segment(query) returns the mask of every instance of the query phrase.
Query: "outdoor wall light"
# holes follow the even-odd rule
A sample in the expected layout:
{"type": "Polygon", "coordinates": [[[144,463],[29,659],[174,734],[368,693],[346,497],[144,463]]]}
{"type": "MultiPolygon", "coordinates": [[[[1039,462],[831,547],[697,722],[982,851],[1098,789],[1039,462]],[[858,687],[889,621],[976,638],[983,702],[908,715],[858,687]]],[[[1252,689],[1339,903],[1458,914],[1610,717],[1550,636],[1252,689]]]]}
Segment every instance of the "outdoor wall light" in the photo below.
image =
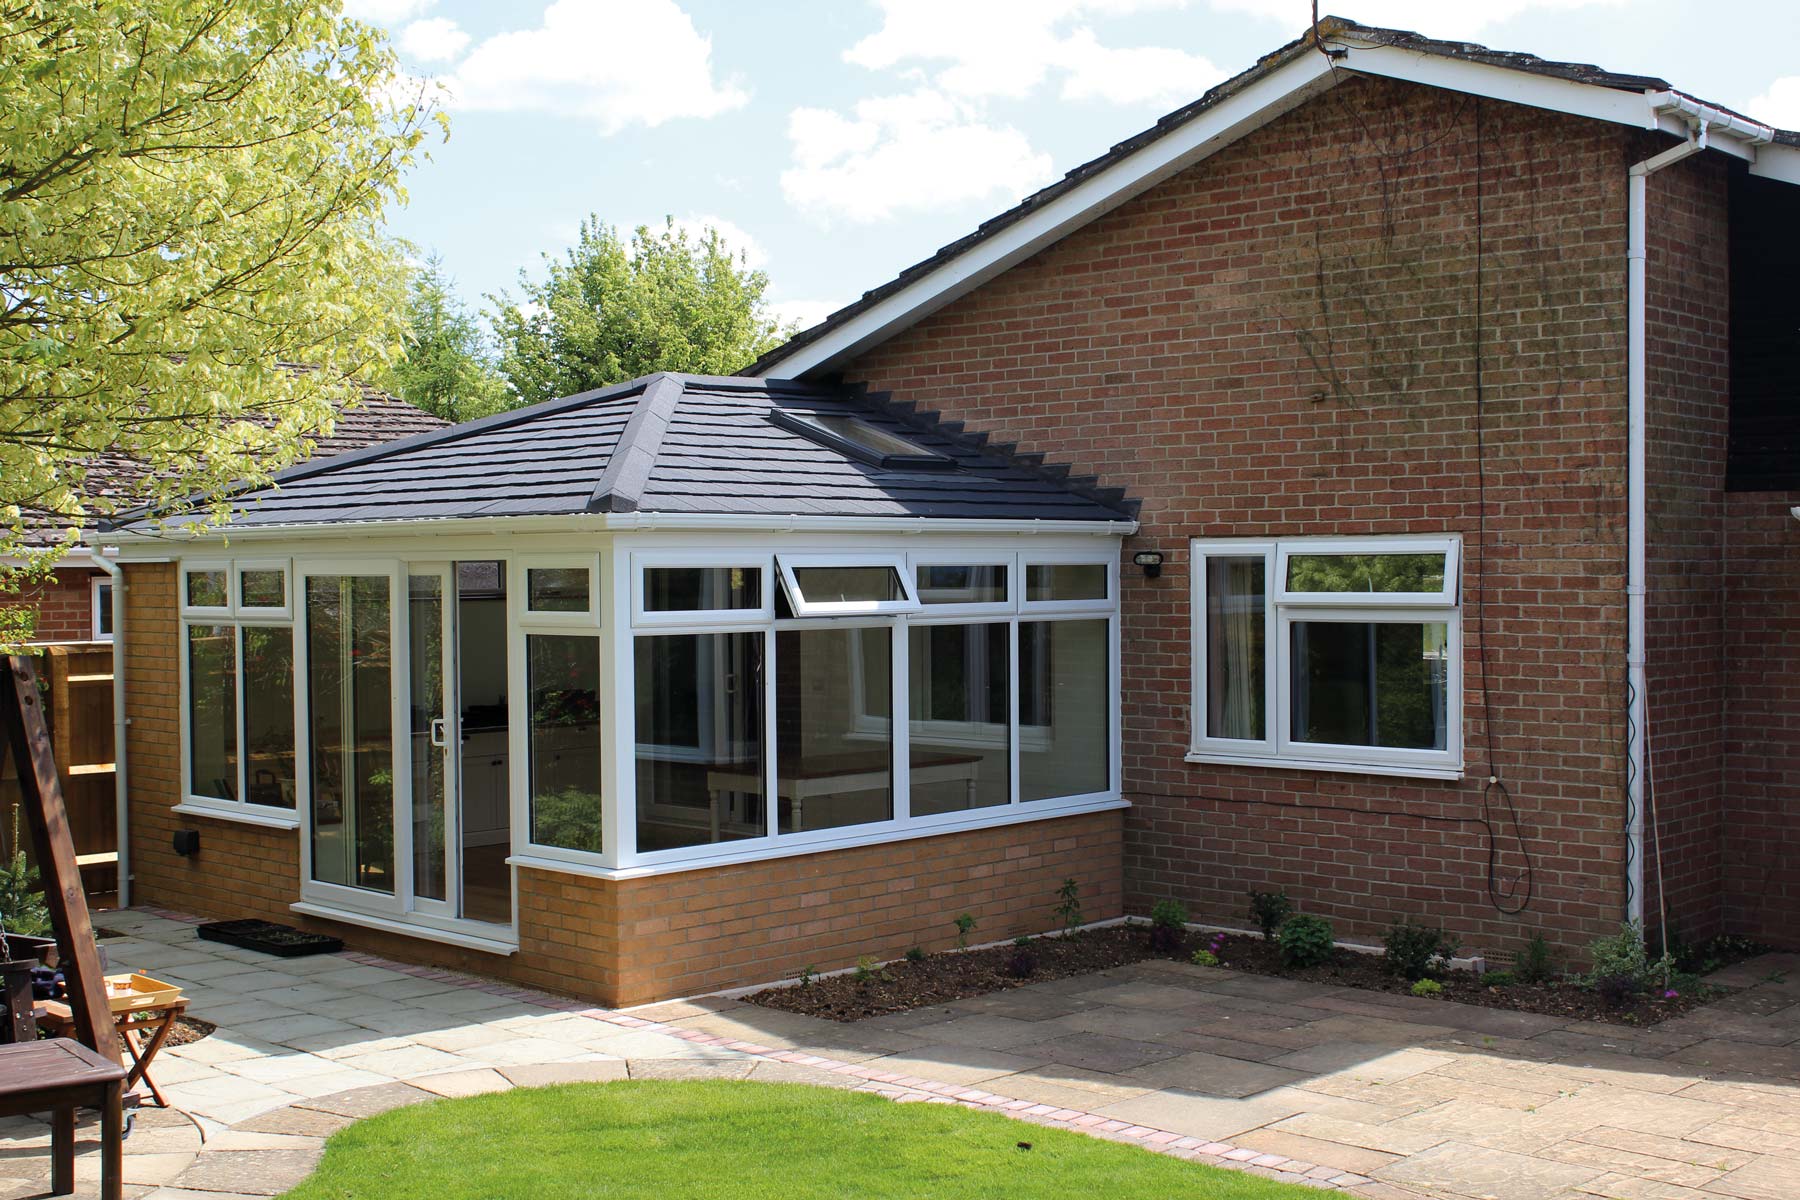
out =
{"type": "Polygon", "coordinates": [[[183,857],[192,855],[198,851],[200,844],[199,830],[189,829],[181,829],[174,832],[172,841],[174,852],[183,857]]]}
{"type": "Polygon", "coordinates": [[[1152,579],[1160,577],[1164,558],[1163,553],[1155,551],[1142,551],[1134,554],[1133,563],[1142,569],[1145,577],[1152,579]]]}

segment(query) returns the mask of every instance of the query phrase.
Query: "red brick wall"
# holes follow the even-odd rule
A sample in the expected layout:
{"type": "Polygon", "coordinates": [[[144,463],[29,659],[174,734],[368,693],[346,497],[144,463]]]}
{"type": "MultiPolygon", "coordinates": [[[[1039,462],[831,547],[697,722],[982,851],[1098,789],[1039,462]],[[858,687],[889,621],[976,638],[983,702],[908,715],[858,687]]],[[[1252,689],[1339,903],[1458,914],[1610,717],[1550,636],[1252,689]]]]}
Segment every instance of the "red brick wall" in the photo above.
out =
{"type": "MultiPolygon", "coordinates": [[[[1692,940],[1722,932],[1723,795],[1725,742],[1724,609],[1724,492],[1729,406],[1729,235],[1726,168],[1716,156],[1701,156],[1663,170],[1648,180],[1647,349],[1647,676],[1650,711],[1650,817],[1644,868],[1646,924],[1654,930],[1665,912],[1672,931],[1692,940]],[[1658,903],[1658,865],[1667,901],[1658,903]]],[[[1645,157],[1659,148],[1648,138],[1638,148],[1645,157]]]]}
{"type": "Polygon", "coordinates": [[[520,951],[508,958],[297,915],[288,907],[299,898],[299,833],[170,811],[181,795],[177,609],[173,566],[127,566],[126,652],[133,901],[215,918],[258,917],[335,933],[348,943],[404,960],[432,963],[613,1004],[634,1004],[793,976],[807,966],[826,971],[852,965],[862,955],[893,959],[915,944],[940,949],[954,942],[953,919],[964,910],[976,915],[978,939],[993,940],[1053,929],[1057,887],[1070,876],[1079,878],[1089,919],[1113,918],[1122,912],[1120,861],[1123,823],[1118,811],[615,882],[529,869],[519,870],[520,951]],[[182,827],[201,831],[201,850],[185,859],[172,851],[172,833],[182,827]]]}
{"type": "Polygon", "coordinates": [[[36,613],[33,641],[83,641],[92,639],[92,601],[90,581],[102,573],[84,568],[66,568],[53,571],[51,580],[23,590],[17,598],[7,597],[0,606],[7,608],[33,608],[36,613]]]}
{"type": "Polygon", "coordinates": [[[1726,815],[1724,841],[1725,928],[1793,948],[1800,948],[1800,524],[1789,511],[1800,503],[1800,493],[1734,493],[1725,498],[1727,616],[1724,623],[1725,695],[1730,731],[1725,762],[1726,815]]]}
{"type": "MultiPolygon", "coordinates": [[[[1372,936],[1400,915],[1442,921],[1471,948],[1503,956],[1539,929],[1567,948],[1614,929],[1623,910],[1624,376],[1625,134],[1593,123],[1393,82],[1352,80],[1043,251],[851,364],[846,374],[1126,487],[1143,502],[1139,547],[1165,550],[1173,566],[1152,583],[1126,565],[1124,687],[1127,907],[1141,913],[1160,896],[1180,897],[1200,919],[1244,924],[1246,888],[1285,887],[1301,907],[1333,918],[1340,934],[1372,936]],[[1466,780],[1450,783],[1187,763],[1190,650],[1187,539],[1397,533],[1463,534],[1466,780]],[[1474,376],[1477,119],[1486,135],[1483,179],[1489,562],[1485,603],[1497,765],[1515,797],[1537,871],[1530,909],[1510,918],[1489,903],[1482,797],[1486,776],[1476,595],[1478,553],[1474,376]]],[[[1504,808],[1493,810],[1505,879],[1519,862],[1504,808]]]]}

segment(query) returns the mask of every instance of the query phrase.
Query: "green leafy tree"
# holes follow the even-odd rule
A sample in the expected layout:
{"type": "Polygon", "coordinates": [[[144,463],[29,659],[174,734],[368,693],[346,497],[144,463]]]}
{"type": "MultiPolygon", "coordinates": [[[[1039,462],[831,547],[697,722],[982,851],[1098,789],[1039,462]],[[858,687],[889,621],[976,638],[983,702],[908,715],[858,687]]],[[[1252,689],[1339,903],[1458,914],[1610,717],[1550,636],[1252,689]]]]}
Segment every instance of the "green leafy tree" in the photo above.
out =
{"type": "Polygon", "coordinates": [[[101,453],[125,454],[146,468],[139,499],[163,506],[195,493],[210,498],[216,519],[231,481],[258,482],[305,455],[355,391],[350,377],[378,374],[400,347],[406,278],[398,250],[379,233],[387,207],[402,199],[400,180],[434,116],[422,98],[406,102],[395,58],[379,30],[341,17],[338,3],[299,0],[0,0],[0,467],[0,558],[16,552],[25,508],[50,513],[74,529],[107,506],[85,487],[87,466],[101,453]]]}
{"type": "Polygon", "coordinates": [[[379,380],[387,389],[412,404],[454,423],[504,411],[514,403],[511,391],[493,363],[487,338],[479,321],[458,296],[440,256],[432,254],[412,276],[408,301],[405,355],[379,380]]]}
{"type": "Polygon", "coordinates": [[[664,370],[717,374],[736,372],[789,333],[770,315],[764,297],[768,277],[731,253],[717,231],[709,226],[696,241],[670,220],[659,232],[640,225],[627,243],[614,228],[591,216],[582,224],[576,244],[561,258],[544,255],[545,277],[536,280],[520,272],[521,300],[505,292],[493,298],[495,331],[502,348],[500,369],[522,402],[533,403],[664,370]]]}

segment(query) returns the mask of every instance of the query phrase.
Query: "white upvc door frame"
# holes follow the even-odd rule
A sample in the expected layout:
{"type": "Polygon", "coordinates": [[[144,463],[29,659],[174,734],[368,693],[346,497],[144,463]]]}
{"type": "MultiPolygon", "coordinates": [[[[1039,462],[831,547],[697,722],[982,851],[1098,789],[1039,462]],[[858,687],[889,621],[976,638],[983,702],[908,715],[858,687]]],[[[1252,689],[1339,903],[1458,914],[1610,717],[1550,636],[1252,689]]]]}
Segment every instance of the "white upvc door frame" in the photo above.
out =
{"type": "Polygon", "coordinates": [[[458,676],[455,563],[445,560],[407,560],[402,569],[402,604],[405,614],[395,646],[396,664],[404,660],[404,675],[396,666],[396,694],[404,693],[407,793],[396,793],[396,828],[405,827],[405,837],[396,836],[396,848],[405,843],[405,863],[397,866],[397,876],[403,883],[404,907],[410,912],[444,920],[457,920],[462,879],[461,846],[461,736],[458,676]],[[414,831],[414,791],[411,714],[414,709],[410,580],[416,576],[434,576],[440,581],[440,671],[442,744],[432,743],[444,759],[444,843],[445,899],[418,896],[414,831]]]}

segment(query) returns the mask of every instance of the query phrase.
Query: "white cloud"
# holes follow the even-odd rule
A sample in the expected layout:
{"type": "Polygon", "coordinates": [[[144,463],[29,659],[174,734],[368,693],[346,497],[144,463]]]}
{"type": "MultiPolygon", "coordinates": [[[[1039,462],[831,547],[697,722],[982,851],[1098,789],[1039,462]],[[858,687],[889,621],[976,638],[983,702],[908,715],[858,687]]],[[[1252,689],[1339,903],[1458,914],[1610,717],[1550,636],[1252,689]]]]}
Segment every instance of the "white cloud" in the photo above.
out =
{"type": "MultiPolygon", "coordinates": [[[[1567,10],[1589,7],[1623,7],[1628,0],[1484,0],[1480,3],[1447,4],[1440,0],[1358,0],[1345,15],[1363,24],[1415,31],[1430,37],[1448,39],[1472,37],[1483,30],[1532,10],[1567,10]]],[[[1295,37],[1309,26],[1312,13],[1311,0],[1210,0],[1214,9],[1241,12],[1273,20],[1295,37]]],[[[1321,15],[1328,11],[1322,4],[1321,15]]]]}
{"type": "Polygon", "coordinates": [[[1153,47],[1114,49],[1101,46],[1091,29],[1063,29],[1077,18],[1124,15],[1136,11],[1183,6],[1187,0],[914,0],[877,0],[884,18],[881,28],[849,48],[845,60],[873,69],[893,68],[915,60],[947,63],[932,80],[938,89],[959,97],[1023,98],[1037,89],[1052,72],[1064,75],[1063,96],[1069,99],[1101,99],[1120,104],[1195,98],[1223,76],[1208,60],[1176,50],[1153,47]],[[1182,82],[1189,73],[1207,81],[1190,90],[1182,82]],[[1126,77],[1134,70],[1148,73],[1149,79],[1135,83],[1126,77]]]}
{"type": "Polygon", "coordinates": [[[435,5],[435,0],[345,0],[343,8],[344,15],[368,23],[391,26],[421,15],[435,5]]]}
{"type": "Polygon", "coordinates": [[[1756,120],[1789,130],[1800,129],[1800,76],[1788,76],[1775,80],[1764,93],[1749,102],[1745,109],[1746,114],[1756,120]]]}
{"type": "Polygon", "coordinates": [[[454,20],[440,17],[414,21],[406,26],[397,39],[400,50],[412,58],[427,62],[454,60],[471,41],[470,35],[461,29],[454,20]]]}
{"type": "Polygon", "coordinates": [[[497,34],[481,41],[445,80],[457,108],[493,111],[527,111],[585,118],[609,135],[635,123],[653,127],[681,117],[710,117],[745,104],[749,96],[735,85],[714,80],[710,41],[673,0],[556,0],[546,9],[540,27],[497,34]]]}
{"type": "Polygon", "coordinates": [[[805,329],[817,324],[845,305],[846,301],[826,300],[791,299],[770,301],[768,305],[769,311],[781,325],[805,329]]]}
{"type": "Polygon", "coordinates": [[[972,105],[928,87],[911,93],[859,100],[849,117],[831,110],[803,108],[791,112],[788,131],[794,164],[780,176],[784,195],[795,207],[826,224],[837,217],[856,222],[878,221],[899,212],[934,210],[997,196],[1011,201],[1047,181],[1053,173],[1050,157],[1033,149],[1025,135],[1012,127],[988,123],[972,105]]]}

